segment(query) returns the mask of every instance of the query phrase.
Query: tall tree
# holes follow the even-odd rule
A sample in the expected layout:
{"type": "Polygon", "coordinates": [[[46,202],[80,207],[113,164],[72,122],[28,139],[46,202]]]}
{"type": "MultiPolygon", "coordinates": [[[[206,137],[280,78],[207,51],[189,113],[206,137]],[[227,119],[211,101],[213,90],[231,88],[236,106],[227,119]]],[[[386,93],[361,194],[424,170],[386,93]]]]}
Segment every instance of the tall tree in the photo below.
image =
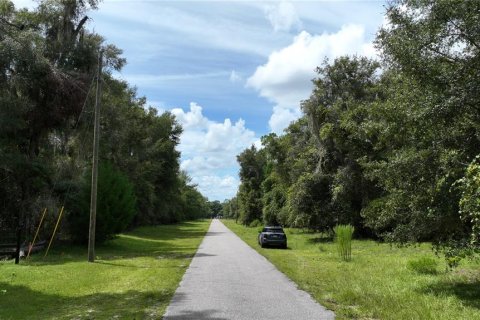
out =
{"type": "Polygon", "coordinates": [[[237,160],[240,165],[240,177],[241,183],[238,195],[239,206],[240,210],[240,219],[243,224],[249,224],[254,220],[262,220],[262,194],[261,185],[264,178],[264,171],[265,161],[264,154],[261,150],[259,151],[252,145],[251,147],[245,150],[239,155],[237,156],[237,160]]]}

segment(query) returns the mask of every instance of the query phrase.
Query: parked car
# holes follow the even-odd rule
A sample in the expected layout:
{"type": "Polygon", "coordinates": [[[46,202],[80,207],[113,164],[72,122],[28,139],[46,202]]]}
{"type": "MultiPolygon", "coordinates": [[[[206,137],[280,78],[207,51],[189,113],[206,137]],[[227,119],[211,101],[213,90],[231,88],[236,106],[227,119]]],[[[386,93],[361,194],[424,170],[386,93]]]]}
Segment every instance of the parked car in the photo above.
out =
{"type": "Polygon", "coordinates": [[[278,246],[285,249],[287,248],[287,238],[281,226],[265,226],[259,233],[258,237],[258,241],[259,245],[263,248],[270,245],[274,246],[278,246]]]}

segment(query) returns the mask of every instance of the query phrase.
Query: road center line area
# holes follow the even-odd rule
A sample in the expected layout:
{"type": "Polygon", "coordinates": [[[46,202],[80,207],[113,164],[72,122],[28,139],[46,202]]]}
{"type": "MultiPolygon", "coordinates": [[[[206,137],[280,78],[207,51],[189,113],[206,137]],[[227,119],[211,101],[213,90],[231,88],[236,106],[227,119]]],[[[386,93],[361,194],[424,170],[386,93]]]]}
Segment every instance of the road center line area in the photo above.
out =
{"type": "Polygon", "coordinates": [[[271,319],[279,320],[294,319],[334,319],[334,314],[313,300],[309,294],[297,288],[295,284],[279,271],[266,259],[249,246],[225,226],[221,221],[214,219],[204,239],[183,278],[163,318],[168,320],[179,319],[211,319],[215,320],[226,319],[264,320],[271,319]]]}

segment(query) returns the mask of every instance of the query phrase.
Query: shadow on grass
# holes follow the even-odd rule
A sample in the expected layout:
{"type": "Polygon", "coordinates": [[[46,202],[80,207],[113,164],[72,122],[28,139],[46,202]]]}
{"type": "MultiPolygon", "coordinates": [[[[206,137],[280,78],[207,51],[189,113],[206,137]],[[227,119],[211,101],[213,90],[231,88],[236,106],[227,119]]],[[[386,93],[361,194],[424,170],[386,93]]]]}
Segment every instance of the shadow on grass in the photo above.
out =
{"type": "Polygon", "coordinates": [[[24,286],[11,285],[11,284],[0,282],[0,319],[46,319],[59,318],[76,319],[85,318],[89,319],[104,318],[112,319],[116,318],[125,319],[139,319],[152,318],[157,319],[161,318],[161,314],[157,314],[158,308],[160,307],[164,308],[169,302],[173,292],[152,291],[146,292],[141,292],[133,290],[122,293],[96,293],[89,295],[77,297],[67,297],[54,294],[48,294],[32,290],[24,286]]]}
{"type": "Polygon", "coordinates": [[[179,314],[175,315],[171,315],[163,317],[164,320],[227,320],[227,318],[221,317],[216,317],[215,314],[218,313],[218,310],[212,309],[206,309],[208,310],[194,311],[184,311],[179,314]]]}
{"type": "MultiPolygon", "coordinates": [[[[166,225],[141,227],[125,234],[120,235],[116,238],[108,241],[102,245],[98,245],[95,252],[98,260],[111,260],[144,257],[149,257],[173,259],[187,259],[192,258],[197,248],[196,246],[188,246],[175,244],[175,240],[180,239],[201,239],[207,234],[198,223],[192,222],[186,222],[176,225],[166,225]]],[[[41,252],[30,260],[28,264],[39,266],[44,265],[61,264],[70,262],[87,261],[87,246],[60,245],[53,249],[47,258],[43,258],[43,252],[41,252]]]]}
{"type": "Polygon", "coordinates": [[[306,241],[311,244],[327,243],[331,243],[333,242],[333,238],[332,237],[324,236],[319,236],[321,237],[310,238],[306,241]]]}
{"type": "Polygon", "coordinates": [[[436,296],[454,296],[461,300],[464,304],[474,308],[480,309],[480,281],[477,280],[473,282],[449,281],[444,280],[427,286],[422,289],[421,288],[421,292],[427,294],[432,294],[436,296]]]}

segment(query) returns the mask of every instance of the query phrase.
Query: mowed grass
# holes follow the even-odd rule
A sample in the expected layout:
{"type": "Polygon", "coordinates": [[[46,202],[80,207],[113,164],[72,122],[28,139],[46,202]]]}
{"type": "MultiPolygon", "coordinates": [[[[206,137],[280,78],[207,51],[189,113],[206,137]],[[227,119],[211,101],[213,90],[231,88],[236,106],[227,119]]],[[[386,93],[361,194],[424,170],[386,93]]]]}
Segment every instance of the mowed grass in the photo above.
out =
{"type": "Polygon", "coordinates": [[[297,229],[285,229],[288,239],[288,249],[263,249],[257,244],[258,228],[248,228],[229,220],[223,220],[224,224],[252,247],[274,264],[275,266],[327,308],[335,311],[337,319],[443,319],[447,320],[460,319],[480,319],[480,263],[473,261],[463,261],[457,269],[446,273],[444,260],[435,256],[429,243],[414,247],[401,248],[368,240],[354,240],[352,244],[352,261],[344,262],[339,258],[335,244],[317,234],[303,232],[297,229]],[[439,260],[437,274],[419,274],[408,267],[408,261],[428,257],[439,260]]]}
{"type": "Polygon", "coordinates": [[[210,224],[210,220],[204,220],[171,225],[139,228],[131,232],[121,235],[96,249],[96,263],[87,263],[87,250],[83,247],[58,247],[51,251],[48,257],[44,259],[42,254],[33,255],[29,261],[22,260],[20,265],[14,265],[12,261],[0,261],[0,319],[159,319],[165,311],[180,281],[210,224]]]}

